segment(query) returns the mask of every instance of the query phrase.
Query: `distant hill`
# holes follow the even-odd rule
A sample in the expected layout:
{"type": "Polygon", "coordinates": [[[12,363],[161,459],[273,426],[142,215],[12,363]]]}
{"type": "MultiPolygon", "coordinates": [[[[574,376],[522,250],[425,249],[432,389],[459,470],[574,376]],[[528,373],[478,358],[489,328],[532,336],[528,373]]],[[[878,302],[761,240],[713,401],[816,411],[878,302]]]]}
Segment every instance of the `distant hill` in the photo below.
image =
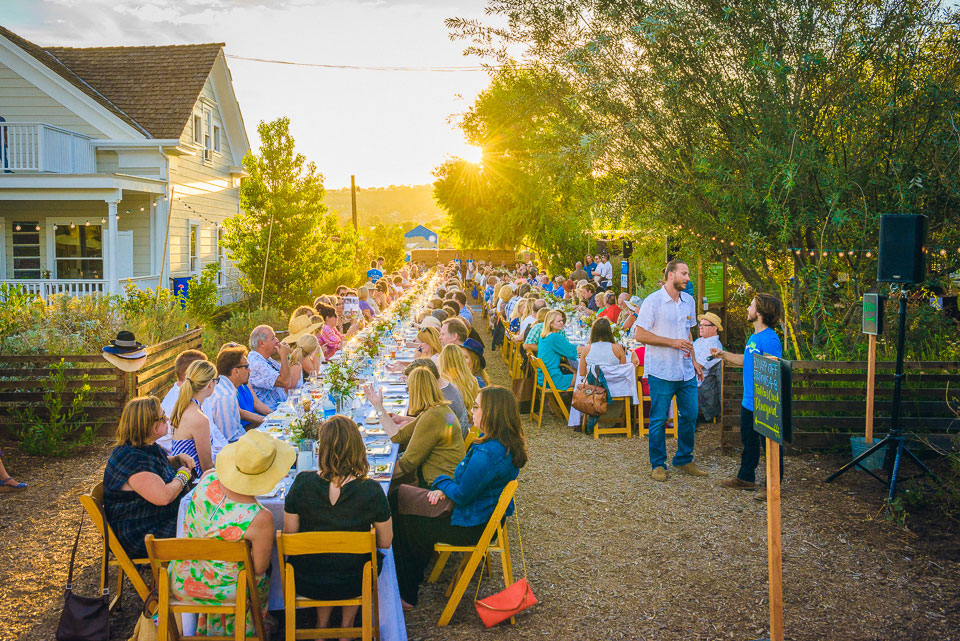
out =
{"type": "MultiPolygon", "coordinates": [[[[379,224],[401,224],[406,232],[420,223],[439,232],[446,223],[446,215],[438,206],[433,197],[433,185],[393,185],[388,187],[368,188],[360,188],[357,192],[358,223],[360,227],[370,227],[379,224]]],[[[350,188],[327,191],[324,201],[328,208],[336,213],[341,223],[351,222],[351,205],[350,188]]]]}

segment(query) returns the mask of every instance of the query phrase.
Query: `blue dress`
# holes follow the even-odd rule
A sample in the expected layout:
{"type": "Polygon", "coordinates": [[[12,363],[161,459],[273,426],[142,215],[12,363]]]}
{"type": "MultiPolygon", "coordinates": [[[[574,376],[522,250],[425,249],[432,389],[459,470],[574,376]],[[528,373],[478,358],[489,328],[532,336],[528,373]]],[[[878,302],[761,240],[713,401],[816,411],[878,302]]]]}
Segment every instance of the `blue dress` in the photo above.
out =
{"type": "MultiPolygon", "coordinates": [[[[553,332],[539,340],[537,355],[544,363],[555,385],[559,391],[567,390],[571,385],[574,374],[561,371],[560,366],[563,357],[573,361],[577,359],[577,349],[567,338],[564,332],[553,332]]],[[[543,377],[542,372],[538,372],[538,383],[543,384],[543,377]]]]}

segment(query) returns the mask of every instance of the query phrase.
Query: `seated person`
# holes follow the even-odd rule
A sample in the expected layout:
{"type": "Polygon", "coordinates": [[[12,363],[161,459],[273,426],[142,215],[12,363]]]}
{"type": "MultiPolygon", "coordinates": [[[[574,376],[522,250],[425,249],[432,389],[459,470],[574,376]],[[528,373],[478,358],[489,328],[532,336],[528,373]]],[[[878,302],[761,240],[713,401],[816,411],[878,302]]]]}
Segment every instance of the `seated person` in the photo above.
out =
{"type": "MultiPolygon", "coordinates": [[[[207,360],[206,355],[200,350],[191,349],[180,352],[175,361],[175,370],[176,380],[161,402],[162,410],[168,418],[173,415],[174,407],[179,396],[180,389],[185,379],[186,371],[190,364],[197,360],[207,360]]],[[[222,431],[215,422],[211,420],[211,446],[214,459],[217,454],[228,442],[222,431]]],[[[173,428],[168,424],[168,433],[162,436],[157,442],[169,456],[172,452],[172,438],[173,428]]]]}
{"type": "Polygon", "coordinates": [[[591,328],[588,344],[578,350],[580,357],[578,373],[582,376],[587,376],[588,370],[592,372],[597,365],[614,365],[626,363],[626,355],[624,347],[614,342],[614,338],[609,320],[604,317],[596,320],[591,328]]]}
{"type": "Polygon", "coordinates": [[[289,361],[290,347],[276,338],[274,330],[269,325],[259,325],[252,330],[249,338],[250,350],[248,357],[250,372],[249,384],[260,400],[272,411],[287,398],[287,391],[296,388],[300,382],[302,368],[298,365],[291,366],[289,361]],[[276,353],[277,359],[271,358],[276,353]]]}
{"type": "Polygon", "coordinates": [[[188,368],[170,422],[174,429],[171,445],[174,454],[185,453],[192,457],[196,464],[197,475],[213,468],[215,459],[212,455],[210,421],[202,409],[203,402],[212,395],[218,383],[216,367],[208,360],[194,361],[188,368]]]}
{"type": "Polygon", "coordinates": [[[485,369],[486,365],[484,354],[484,346],[472,338],[468,338],[461,346],[463,350],[470,368],[471,372],[476,379],[481,389],[490,383],[490,378],[485,369]]]}
{"type": "Polygon", "coordinates": [[[17,482],[6,470],[2,462],[2,457],[3,453],[0,449],[0,489],[7,491],[14,489],[18,490],[25,489],[28,485],[24,482],[17,482]]]}
{"type": "Polygon", "coordinates": [[[147,557],[144,540],[147,533],[159,538],[171,538],[176,536],[176,525],[180,498],[188,492],[187,485],[195,465],[193,458],[183,453],[168,457],[156,443],[158,438],[167,433],[167,419],[158,400],[153,396],[133,398],[124,407],[116,433],[116,444],[106,465],[103,480],[103,500],[105,516],[122,547],[132,559],[147,557]]]}
{"type": "Polygon", "coordinates": [[[378,310],[374,306],[372,298],[367,287],[360,287],[357,294],[359,301],[359,305],[362,316],[366,321],[370,321],[378,314],[378,310]]]}
{"type": "MultiPolygon", "coordinates": [[[[390,548],[393,537],[391,511],[385,494],[380,484],[366,476],[369,468],[365,448],[357,425],[347,416],[334,416],[320,426],[318,436],[318,470],[299,473],[284,501],[284,533],[340,531],[368,532],[371,526],[375,529],[378,548],[390,548]]],[[[362,589],[363,568],[370,555],[319,554],[292,556],[290,561],[294,568],[295,586],[298,595],[317,600],[336,600],[360,597],[362,589]]],[[[317,627],[328,627],[333,607],[317,607],[317,627]]],[[[345,606],[342,613],[342,627],[351,627],[359,606],[345,606]]]]}
{"type": "MultiPolygon", "coordinates": [[[[480,388],[476,378],[470,369],[465,350],[455,345],[449,345],[444,348],[439,357],[438,366],[441,378],[451,382],[457,389],[465,407],[472,407],[480,388]]],[[[461,429],[464,435],[469,431],[470,423],[461,420],[461,429]]]]}
{"type": "Polygon", "coordinates": [[[290,361],[291,366],[300,365],[302,372],[302,379],[305,380],[313,374],[318,372],[320,366],[324,361],[322,352],[319,348],[319,342],[317,337],[313,334],[304,334],[297,341],[295,347],[291,350],[290,361]]]}
{"type": "MultiPolygon", "coordinates": [[[[570,387],[573,380],[572,368],[561,369],[561,365],[567,359],[572,362],[577,358],[577,348],[567,339],[564,329],[565,322],[561,312],[554,310],[549,312],[546,316],[538,345],[537,356],[541,359],[558,391],[565,391],[570,387]]],[[[537,371],[538,384],[543,384],[543,371],[537,371]]]]}
{"type": "Polygon", "coordinates": [[[249,367],[246,356],[247,350],[242,346],[222,348],[218,354],[216,367],[219,381],[216,385],[213,392],[202,404],[203,413],[222,430],[229,442],[237,441],[245,432],[242,423],[239,400],[239,387],[249,380],[249,367]]]}
{"type": "MultiPolygon", "coordinates": [[[[203,476],[193,493],[186,510],[183,528],[186,538],[209,539],[227,541],[247,540],[251,545],[251,557],[260,606],[264,616],[268,605],[269,579],[266,573],[270,565],[275,533],[272,514],[257,501],[256,497],[270,492],[288,472],[297,457],[293,447],[262,432],[252,431],[225,447],[218,458],[216,468],[203,476]]],[[[168,567],[171,595],[179,600],[210,605],[218,605],[236,600],[239,563],[218,561],[172,561],[168,567]]],[[[208,614],[200,613],[197,624],[197,636],[235,636],[236,618],[230,614],[208,614]]],[[[247,612],[246,629],[247,637],[255,633],[252,614],[247,612]]]]}
{"type": "Polygon", "coordinates": [[[537,311],[535,323],[530,326],[523,341],[524,350],[535,355],[536,355],[544,321],[547,314],[550,310],[544,306],[544,307],[537,311]]]}
{"type": "Polygon", "coordinates": [[[381,418],[381,424],[391,440],[405,449],[395,465],[394,480],[398,483],[409,482],[426,487],[440,474],[452,474],[453,470],[462,457],[464,449],[462,432],[457,418],[450,408],[450,404],[440,391],[437,379],[428,371],[421,368],[413,370],[407,380],[409,399],[408,415],[415,419],[399,426],[391,415],[384,411],[382,394],[373,390],[371,386],[364,387],[365,394],[381,418]]]}
{"type": "MultiPolygon", "coordinates": [[[[501,387],[492,386],[481,391],[472,409],[473,422],[483,433],[471,446],[452,474],[441,474],[433,481],[428,499],[432,504],[447,497],[453,504],[453,511],[437,518],[405,514],[397,515],[395,557],[400,594],[405,610],[417,605],[419,586],[424,577],[424,571],[433,556],[434,545],[440,541],[456,545],[473,545],[478,542],[506,484],[515,479],[527,460],[524,435],[517,403],[511,391],[501,387]]],[[[512,502],[507,511],[508,515],[513,513],[512,502]]]]}
{"type": "Polygon", "coordinates": [[[337,312],[334,308],[327,305],[321,304],[318,308],[319,315],[321,316],[323,323],[318,338],[325,359],[330,359],[341,347],[346,336],[337,328],[338,318],[337,312]]]}
{"type": "Polygon", "coordinates": [[[605,305],[603,309],[598,314],[598,316],[606,318],[610,321],[611,324],[616,324],[619,318],[621,312],[621,308],[618,304],[617,297],[613,292],[606,292],[601,299],[605,305]]]}

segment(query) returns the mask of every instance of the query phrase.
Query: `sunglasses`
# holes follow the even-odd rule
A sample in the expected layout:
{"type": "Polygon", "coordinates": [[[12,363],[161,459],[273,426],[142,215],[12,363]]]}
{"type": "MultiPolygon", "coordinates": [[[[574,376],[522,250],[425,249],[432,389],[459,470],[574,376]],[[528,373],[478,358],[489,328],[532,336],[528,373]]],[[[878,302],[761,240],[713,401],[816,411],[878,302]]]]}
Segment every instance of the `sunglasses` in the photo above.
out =
{"type": "Polygon", "coordinates": [[[244,364],[236,366],[238,368],[244,368],[249,369],[250,365],[248,364],[244,364]]]}

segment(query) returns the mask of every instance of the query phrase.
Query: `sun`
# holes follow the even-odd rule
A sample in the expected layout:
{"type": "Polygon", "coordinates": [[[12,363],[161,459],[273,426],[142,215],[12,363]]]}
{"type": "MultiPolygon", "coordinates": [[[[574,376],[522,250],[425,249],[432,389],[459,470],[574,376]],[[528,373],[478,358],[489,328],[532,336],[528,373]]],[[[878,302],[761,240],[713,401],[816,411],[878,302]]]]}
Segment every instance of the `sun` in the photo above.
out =
{"type": "Polygon", "coordinates": [[[470,145],[465,145],[461,151],[460,157],[468,162],[478,165],[482,164],[483,156],[483,150],[481,147],[470,145]]]}

